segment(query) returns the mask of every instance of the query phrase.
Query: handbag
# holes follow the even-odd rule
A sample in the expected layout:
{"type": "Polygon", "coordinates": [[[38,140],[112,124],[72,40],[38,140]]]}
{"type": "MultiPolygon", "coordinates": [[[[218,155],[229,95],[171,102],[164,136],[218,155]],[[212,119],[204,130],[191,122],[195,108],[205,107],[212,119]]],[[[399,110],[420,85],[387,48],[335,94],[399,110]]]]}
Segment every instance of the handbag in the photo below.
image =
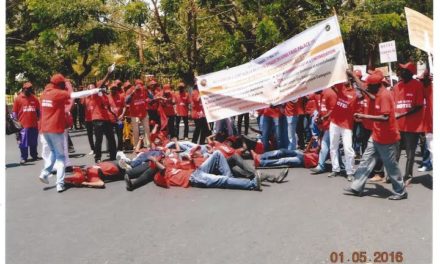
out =
{"type": "Polygon", "coordinates": [[[9,115],[6,115],[6,134],[9,135],[19,132],[23,129],[23,127],[20,122],[14,119],[9,115]]]}

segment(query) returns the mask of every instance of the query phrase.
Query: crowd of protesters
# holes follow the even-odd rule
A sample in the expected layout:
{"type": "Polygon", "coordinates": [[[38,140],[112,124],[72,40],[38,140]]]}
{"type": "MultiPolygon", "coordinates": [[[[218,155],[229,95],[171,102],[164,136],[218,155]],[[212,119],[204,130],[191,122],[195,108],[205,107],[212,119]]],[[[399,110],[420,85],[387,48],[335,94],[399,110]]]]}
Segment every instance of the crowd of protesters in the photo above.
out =
{"type": "Polygon", "coordinates": [[[406,186],[411,183],[417,146],[421,146],[423,162],[418,171],[428,171],[432,169],[432,77],[428,71],[418,77],[415,64],[399,64],[399,80],[393,86],[381,71],[371,69],[365,77],[358,71],[347,70],[347,81],[283,104],[225,119],[209,124],[206,118],[197,85],[180,83],[175,87],[168,83],[161,84],[153,77],[134,80],[110,80],[114,66],[110,67],[106,76],[98,82],[79,87],[75,93],[71,82],[60,74],[54,74],[38,100],[34,93],[32,83],[26,82],[14,103],[11,115],[22,124],[23,128],[16,136],[21,153],[20,164],[39,159],[37,148],[39,133],[42,144],[42,154],[45,164],[40,176],[41,182],[48,183],[49,175],[56,171],[58,192],[65,191],[66,185],[79,186],[103,187],[107,180],[125,180],[129,192],[152,181],[161,187],[177,186],[212,187],[251,190],[261,190],[263,181],[281,183],[288,174],[288,168],[303,167],[310,169],[311,174],[328,173],[328,177],[345,177],[352,184],[344,190],[346,194],[362,195],[366,181],[392,183],[393,194],[388,199],[397,200],[408,198],[406,186]],[[86,129],[91,151],[95,164],[86,168],[72,167],[68,153],[74,151],[68,132],[72,129],[86,129]],[[401,170],[398,165],[402,148],[406,151],[407,160],[405,168],[401,170]],[[106,137],[107,161],[102,160],[103,137],[106,137]],[[257,117],[258,128],[249,125],[250,116],[257,117]],[[191,119],[194,124],[193,138],[189,140],[189,130],[191,119]],[[266,172],[268,168],[282,169],[276,174],[266,172]],[[256,132],[257,136],[251,137],[248,130],[256,132]],[[359,166],[355,165],[355,159],[360,159],[359,166]],[[254,162],[245,162],[248,157],[254,162]],[[179,128],[183,120],[183,131],[179,128]],[[72,173],[65,177],[65,171],[72,173]]]}

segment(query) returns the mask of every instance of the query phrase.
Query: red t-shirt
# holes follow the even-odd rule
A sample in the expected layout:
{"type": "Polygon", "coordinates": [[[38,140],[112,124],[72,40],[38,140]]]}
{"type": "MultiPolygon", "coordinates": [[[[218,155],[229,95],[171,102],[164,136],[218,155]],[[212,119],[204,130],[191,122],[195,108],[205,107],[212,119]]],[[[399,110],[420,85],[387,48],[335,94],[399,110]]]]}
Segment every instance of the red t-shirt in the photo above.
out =
{"type": "Polygon", "coordinates": [[[67,103],[68,104],[70,97],[69,91],[58,89],[54,85],[50,84],[46,86],[46,87],[41,96],[41,118],[40,127],[41,133],[64,133],[65,129],[67,125],[67,120],[65,112],[65,107],[67,103]]]}
{"type": "Polygon", "coordinates": [[[374,141],[383,144],[393,144],[400,140],[400,134],[398,128],[397,121],[395,117],[395,105],[392,93],[385,88],[382,87],[376,95],[376,99],[371,103],[374,103],[375,109],[374,108],[375,115],[389,115],[389,121],[373,121],[373,128],[372,137],[374,141]]]}
{"type": "Polygon", "coordinates": [[[307,96],[308,100],[305,107],[305,113],[309,115],[313,115],[314,111],[317,110],[317,105],[316,100],[319,101],[319,95],[315,94],[314,94],[307,96]]]}
{"type": "Polygon", "coordinates": [[[334,86],[336,86],[337,90],[336,92],[337,96],[337,101],[332,113],[330,121],[339,126],[343,128],[349,129],[353,129],[353,115],[356,109],[356,101],[357,99],[355,89],[347,89],[344,84],[338,84],[334,86]]]}
{"type": "Polygon", "coordinates": [[[281,111],[278,106],[273,107],[275,108],[270,107],[263,109],[262,116],[265,116],[275,118],[279,118],[281,115],[281,111]]]}
{"type": "Polygon", "coordinates": [[[298,101],[290,101],[285,104],[284,113],[287,116],[298,116],[298,106],[297,108],[298,101]]]}
{"type": "Polygon", "coordinates": [[[165,170],[164,177],[171,187],[172,186],[189,187],[189,179],[192,173],[196,168],[195,164],[190,161],[184,161],[180,160],[176,157],[167,157],[163,159],[163,163],[166,169],[165,170]]]}
{"type": "MultiPolygon", "coordinates": [[[[423,106],[424,98],[424,91],[422,83],[418,80],[413,79],[406,83],[402,81],[398,82],[394,87],[393,91],[396,104],[396,114],[404,113],[408,111],[412,108],[416,106],[423,106]]],[[[398,120],[399,130],[407,132],[423,132],[423,109],[419,111],[408,116],[403,117],[398,120]]]]}
{"type": "Polygon", "coordinates": [[[191,96],[192,111],[192,115],[191,115],[193,119],[197,119],[205,117],[205,114],[202,102],[200,96],[199,91],[197,90],[193,90],[191,96]]]}
{"type": "Polygon", "coordinates": [[[129,104],[130,108],[130,117],[138,117],[142,119],[146,116],[147,102],[147,91],[143,88],[141,88],[137,90],[133,87],[132,88],[131,87],[127,93],[127,94],[131,95],[131,100],[129,104]]]}
{"type": "Polygon", "coordinates": [[[175,95],[176,108],[177,116],[185,117],[188,116],[188,111],[189,113],[188,107],[190,103],[190,98],[187,92],[176,92],[175,95]]]}
{"type": "Polygon", "coordinates": [[[38,128],[38,123],[37,108],[39,111],[40,104],[36,96],[32,95],[28,97],[21,93],[20,93],[14,102],[12,111],[16,113],[19,121],[24,128],[38,128]]]}
{"type": "Polygon", "coordinates": [[[118,91],[115,95],[111,94],[109,96],[110,103],[114,106],[114,109],[112,109],[117,116],[120,116],[122,113],[123,109],[125,105],[125,98],[123,93],[118,93],[118,91]]]}
{"type": "MultiPolygon", "coordinates": [[[[375,106],[374,99],[372,102],[369,97],[365,97],[364,100],[365,105],[363,113],[369,115],[374,115],[375,111],[375,106]]],[[[365,129],[372,130],[373,130],[373,121],[369,119],[362,119],[362,123],[365,129]]]]}
{"type": "Polygon", "coordinates": [[[164,92],[163,95],[164,98],[167,98],[161,102],[163,110],[166,116],[175,116],[176,114],[174,107],[174,101],[173,94],[170,92],[164,92]]]}
{"type": "Polygon", "coordinates": [[[85,121],[92,121],[92,115],[94,107],[94,103],[93,105],[90,97],[86,97],[85,100],[85,121]]]}
{"type": "Polygon", "coordinates": [[[114,119],[114,118],[108,109],[112,106],[110,106],[109,98],[105,95],[100,96],[96,94],[95,94],[91,96],[90,100],[90,104],[91,104],[93,108],[92,117],[92,121],[96,120],[111,121],[114,119]]]}
{"type": "MultiPolygon", "coordinates": [[[[319,116],[321,117],[327,114],[328,114],[329,111],[333,110],[336,104],[337,99],[337,95],[335,91],[333,89],[329,88],[323,91],[321,95],[319,106],[318,111],[319,109],[319,116]]],[[[319,127],[321,130],[325,131],[329,129],[330,119],[330,117],[326,118],[328,119],[323,120],[319,127]]]]}
{"type": "Polygon", "coordinates": [[[233,156],[236,153],[234,148],[233,148],[226,144],[220,143],[222,142],[215,141],[214,142],[210,144],[213,148],[215,150],[217,150],[221,152],[225,158],[229,158],[233,156]]]}
{"type": "Polygon", "coordinates": [[[433,93],[432,84],[431,84],[424,88],[425,105],[424,112],[424,132],[427,133],[433,133],[433,93]]]}

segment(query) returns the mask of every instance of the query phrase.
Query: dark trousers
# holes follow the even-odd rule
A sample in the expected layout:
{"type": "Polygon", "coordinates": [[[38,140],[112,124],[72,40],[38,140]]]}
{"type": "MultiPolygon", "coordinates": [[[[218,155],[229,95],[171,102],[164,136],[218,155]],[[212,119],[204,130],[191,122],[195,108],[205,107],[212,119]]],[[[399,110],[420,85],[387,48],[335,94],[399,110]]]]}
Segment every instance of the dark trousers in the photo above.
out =
{"type": "Polygon", "coordinates": [[[304,125],[305,119],[305,115],[299,115],[297,124],[296,131],[298,137],[298,141],[297,143],[300,149],[304,149],[305,147],[305,129],[304,125]]]}
{"type": "Polygon", "coordinates": [[[184,126],[184,138],[188,138],[189,127],[188,122],[188,116],[176,116],[176,121],[175,132],[176,137],[179,138],[179,132],[180,122],[183,118],[184,126]]]}
{"type": "Polygon", "coordinates": [[[404,179],[412,178],[413,176],[413,168],[416,150],[420,133],[410,132],[405,132],[401,131],[400,133],[401,137],[401,143],[403,144],[399,144],[399,148],[397,154],[397,161],[399,161],[402,148],[404,148],[406,152],[407,158],[406,166],[405,168],[404,179]]]}
{"type": "Polygon", "coordinates": [[[210,132],[208,125],[207,119],[204,116],[203,118],[195,119],[194,120],[195,124],[195,128],[193,136],[192,142],[198,144],[205,144],[206,137],[209,136],[210,132]],[[200,139],[198,142],[199,137],[200,135],[200,139]]]}
{"type": "Polygon", "coordinates": [[[255,169],[250,164],[245,162],[242,157],[236,154],[235,154],[227,159],[228,164],[232,171],[235,177],[239,177],[253,179],[255,176],[255,169]]]}
{"type": "Polygon", "coordinates": [[[86,122],[85,123],[85,124],[87,132],[88,139],[91,150],[94,151],[94,148],[95,144],[94,146],[93,129],[93,123],[92,121],[88,121],[86,122]]]}
{"type": "Polygon", "coordinates": [[[122,151],[123,149],[123,127],[122,123],[120,126],[118,123],[114,123],[112,124],[116,134],[117,140],[117,149],[118,151],[122,151]]]}
{"type": "Polygon", "coordinates": [[[153,181],[154,177],[158,170],[157,169],[153,169],[149,167],[149,163],[143,163],[131,169],[126,171],[126,173],[130,179],[135,179],[132,181],[132,185],[133,189],[135,189],[147,184],[152,181],[153,181]]]}
{"type": "MultiPolygon", "coordinates": [[[[148,110],[149,121],[153,120],[154,121],[158,124],[159,130],[161,126],[161,122],[159,114],[157,110],[148,110]]],[[[150,132],[153,127],[154,126],[150,126],[150,132]]]]}
{"type": "Polygon", "coordinates": [[[175,124],[176,116],[174,115],[172,116],[168,116],[168,122],[167,124],[168,134],[170,137],[171,138],[176,137],[175,128],[175,124]]]}
{"type": "Polygon", "coordinates": [[[115,160],[116,158],[116,144],[113,129],[112,123],[109,121],[98,120],[94,120],[93,123],[94,131],[96,139],[95,143],[95,147],[94,151],[95,155],[95,161],[100,160],[101,160],[102,150],[102,146],[103,136],[105,135],[106,139],[107,139],[110,156],[110,160],[115,160]]]}
{"type": "Polygon", "coordinates": [[[68,146],[69,148],[73,148],[73,146],[74,148],[73,143],[69,134],[68,135],[68,146]]]}
{"type": "Polygon", "coordinates": [[[247,135],[248,135],[249,123],[249,113],[245,113],[238,116],[237,125],[238,134],[240,135],[242,131],[241,129],[242,127],[242,123],[244,117],[244,134],[247,135]]]}

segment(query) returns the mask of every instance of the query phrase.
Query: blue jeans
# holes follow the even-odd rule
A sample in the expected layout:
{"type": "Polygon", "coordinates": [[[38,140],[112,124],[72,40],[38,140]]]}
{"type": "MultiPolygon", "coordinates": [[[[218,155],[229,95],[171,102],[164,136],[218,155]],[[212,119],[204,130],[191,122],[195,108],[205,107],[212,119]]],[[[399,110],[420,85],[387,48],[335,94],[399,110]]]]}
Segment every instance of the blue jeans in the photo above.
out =
{"type": "Polygon", "coordinates": [[[163,154],[163,152],[159,150],[150,150],[152,151],[143,152],[139,153],[130,163],[131,167],[135,167],[138,166],[144,162],[148,161],[148,158],[152,156],[156,156],[155,157],[159,156],[163,154]]]}
{"type": "Polygon", "coordinates": [[[373,171],[377,161],[380,158],[383,162],[392,184],[393,189],[395,194],[404,195],[406,191],[402,174],[398,166],[397,155],[399,154],[398,150],[398,146],[399,142],[392,144],[380,144],[374,141],[370,137],[367,147],[364,152],[359,166],[354,175],[354,180],[351,186],[352,189],[360,192],[363,190],[367,180],[371,172],[373,171]]]}
{"type": "Polygon", "coordinates": [[[423,155],[422,166],[427,168],[428,170],[432,170],[432,163],[431,154],[428,148],[428,144],[429,143],[425,142],[425,146],[423,155]]]}
{"type": "Polygon", "coordinates": [[[264,150],[267,151],[270,149],[269,139],[273,132],[274,132],[277,143],[277,146],[281,146],[281,131],[279,123],[279,118],[274,118],[267,116],[261,116],[260,121],[260,129],[262,132],[262,142],[264,146],[264,150]]]}
{"type": "Polygon", "coordinates": [[[266,152],[260,156],[260,166],[262,167],[281,166],[286,165],[290,167],[299,167],[303,165],[304,161],[304,156],[302,152],[298,150],[278,149],[280,150],[269,151],[271,152],[266,152]]]}
{"type": "Polygon", "coordinates": [[[287,129],[289,142],[288,149],[291,150],[296,150],[297,142],[296,129],[298,120],[298,116],[287,116],[287,122],[288,124],[287,129]]]}
{"type": "MultiPolygon", "coordinates": [[[[179,141],[178,144],[182,152],[181,154],[188,154],[192,148],[199,145],[190,141],[179,141]]],[[[207,145],[200,145],[200,150],[203,155],[208,154],[208,152],[206,146],[207,145]]],[[[175,142],[171,142],[166,145],[167,148],[171,148],[175,149],[175,142]]]]}
{"type": "Polygon", "coordinates": [[[219,188],[236,189],[251,190],[256,187],[256,178],[252,180],[240,178],[234,178],[232,173],[229,167],[226,158],[219,151],[215,151],[203,164],[192,173],[190,178],[190,182],[192,186],[205,188],[219,188]]]}
{"type": "Polygon", "coordinates": [[[330,139],[329,134],[329,130],[326,130],[323,135],[322,139],[321,140],[321,147],[319,155],[319,159],[317,167],[318,168],[322,171],[326,170],[325,169],[325,163],[329,154],[330,139]]]}
{"type": "Polygon", "coordinates": [[[45,176],[49,176],[52,171],[55,168],[57,172],[57,180],[56,184],[60,186],[64,186],[65,166],[64,143],[64,133],[44,133],[43,136],[47,143],[50,150],[50,154],[49,159],[45,161],[44,167],[41,173],[45,176]]]}

